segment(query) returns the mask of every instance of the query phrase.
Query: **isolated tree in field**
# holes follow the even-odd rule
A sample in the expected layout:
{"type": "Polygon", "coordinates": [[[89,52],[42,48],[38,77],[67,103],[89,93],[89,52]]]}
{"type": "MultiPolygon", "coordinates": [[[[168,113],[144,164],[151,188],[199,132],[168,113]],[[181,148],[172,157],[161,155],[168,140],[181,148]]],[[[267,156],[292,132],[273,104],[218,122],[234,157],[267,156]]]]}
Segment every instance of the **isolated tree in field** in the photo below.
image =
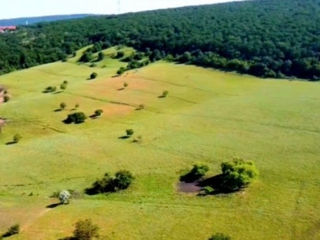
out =
{"type": "Polygon", "coordinates": [[[230,237],[226,235],[221,233],[216,233],[218,234],[215,234],[211,237],[207,240],[231,240],[231,237],[230,237]]]}
{"type": "Polygon", "coordinates": [[[259,173],[255,166],[255,164],[251,161],[245,161],[242,159],[234,159],[233,161],[229,162],[225,162],[221,164],[222,176],[222,188],[227,191],[236,191],[248,185],[257,177],[259,173]]]}
{"type": "Polygon", "coordinates": [[[162,95],[159,97],[163,98],[166,98],[168,96],[169,92],[166,90],[164,91],[163,91],[162,95]]]}
{"type": "Polygon", "coordinates": [[[19,134],[15,134],[13,138],[13,143],[19,143],[22,138],[23,137],[19,134]]]}
{"type": "Polygon", "coordinates": [[[92,80],[96,78],[97,78],[98,74],[94,72],[90,75],[90,79],[92,80]]]}
{"type": "Polygon", "coordinates": [[[73,238],[71,239],[80,240],[88,240],[97,239],[99,236],[99,228],[97,225],[93,224],[91,220],[89,219],[85,219],[87,220],[82,220],[78,221],[75,225],[75,229],[73,233],[73,238]]]}
{"type": "Polygon", "coordinates": [[[1,236],[0,235],[0,239],[9,237],[14,235],[19,234],[20,230],[20,225],[18,224],[16,224],[12,226],[7,230],[8,231],[1,236]]]}
{"type": "Polygon", "coordinates": [[[61,90],[66,90],[67,88],[67,86],[68,84],[64,82],[64,83],[61,84],[60,87],[61,90]]]}
{"type": "Polygon", "coordinates": [[[64,110],[66,107],[67,106],[66,103],[62,102],[61,104],[60,102],[60,109],[64,110]]]}
{"type": "Polygon", "coordinates": [[[79,103],[75,104],[75,109],[77,109],[81,106],[78,104],[79,103]]]}
{"type": "Polygon", "coordinates": [[[94,116],[97,117],[98,117],[102,115],[103,114],[103,110],[101,109],[97,109],[96,111],[95,109],[94,116]]]}
{"type": "Polygon", "coordinates": [[[55,86],[49,86],[42,92],[47,93],[51,93],[56,91],[57,89],[57,87],[55,86]]]}
{"type": "Polygon", "coordinates": [[[126,134],[129,138],[130,137],[134,134],[134,130],[132,129],[128,129],[126,130],[126,134]]]}
{"type": "Polygon", "coordinates": [[[82,112],[78,112],[70,114],[69,114],[67,118],[63,121],[67,124],[76,123],[74,124],[79,124],[84,123],[87,118],[85,114],[82,112]]]}
{"type": "Polygon", "coordinates": [[[195,164],[191,170],[186,174],[180,177],[180,180],[186,182],[192,182],[196,181],[200,179],[209,171],[209,167],[207,165],[201,164],[195,164]]]}
{"type": "Polygon", "coordinates": [[[7,95],[6,94],[3,98],[3,100],[5,103],[9,101],[10,99],[11,98],[7,95]]]}
{"type": "Polygon", "coordinates": [[[128,83],[126,82],[124,82],[123,87],[126,88],[128,87],[128,83]]]}
{"type": "Polygon", "coordinates": [[[69,204],[71,195],[69,191],[65,190],[63,192],[62,190],[59,194],[59,199],[61,204],[69,204]]]}

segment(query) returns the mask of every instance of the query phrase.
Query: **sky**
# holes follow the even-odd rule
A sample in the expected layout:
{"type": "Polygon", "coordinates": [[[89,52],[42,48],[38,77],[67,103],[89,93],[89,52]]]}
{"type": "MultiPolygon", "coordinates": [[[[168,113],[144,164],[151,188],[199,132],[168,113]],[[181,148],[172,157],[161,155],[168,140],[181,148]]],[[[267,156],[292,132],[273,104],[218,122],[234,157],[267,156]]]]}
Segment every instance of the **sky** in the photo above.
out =
{"type": "MultiPolygon", "coordinates": [[[[0,19],[4,19],[22,17],[41,16],[67,14],[86,13],[103,14],[114,14],[119,13],[118,2],[120,0],[0,0],[0,19]]],[[[164,8],[169,8],[183,6],[208,4],[226,2],[233,0],[121,0],[120,11],[122,13],[164,8]]]]}

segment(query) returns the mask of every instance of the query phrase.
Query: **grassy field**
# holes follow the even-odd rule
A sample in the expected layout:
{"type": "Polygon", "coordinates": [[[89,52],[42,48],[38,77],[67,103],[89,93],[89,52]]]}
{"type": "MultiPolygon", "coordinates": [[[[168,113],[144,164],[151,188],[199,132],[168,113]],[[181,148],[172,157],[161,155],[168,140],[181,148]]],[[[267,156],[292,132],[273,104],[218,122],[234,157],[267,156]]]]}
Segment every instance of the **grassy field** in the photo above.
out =
{"type": "MultiPolygon", "coordinates": [[[[71,236],[76,220],[90,218],[100,226],[103,239],[126,240],[186,240],[207,240],[213,233],[222,232],[229,235],[235,240],[316,240],[320,239],[320,147],[320,84],[308,82],[266,79],[262,80],[254,77],[223,72],[192,66],[158,62],[141,69],[131,71],[120,77],[113,77],[120,66],[125,64],[109,58],[93,68],[75,63],[78,56],[65,63],[59,62],[12,73],[0,77],[0,84],[7,87],[12,97],[11,101],[0,106],[0,117],[9,119],[0,136],[0,232],[4,232],[11,224],[20,223],[22,232],[11,239],[35,239],[54,240],[71,236]],[[177,182],[182,171],[198,161],[210,165],[210,176],[219,173],[221,162],[232,160],[235,156],[255,161],[261,176],[246,191],[234,194],[203,197],[177,192],[177,182]],[[48,198],[53,192],[64,189],[82,191],[106,172],[112,173],[121,169],[131,170],[135,177],[133,185],[126,191],[109,195],[87,196],[72,200],[71,204],[53,209],[45,208],[56,200],[48,198]],[[80,104],[79,110],[89,115],[97,109],[104,109],[104,114],[100,119],[90,120],[81,125],[66,125],[62,122],[76,104],[80,104]],[[64,79],[69,82],[67,90],[56,94],[41,92],[49,85],[59,86],[64,79]],[[128,128],[134,129],[136,136],[142,136],[142,142],[138,144],[120,138],[128,128]],[[19,144],[6,145],[17,132],[23,137],[19,144]],[[96,80],[86,80],[93,71],[99,73],[96,80]],[[56,111],[62,101],[67,104],[66,110],[56,111]],[[170,91],[168,98],[158,98],[164,90],[170,91]],[[145,110],[135,111],[139,104],[145,104],[145,110]],[[124,82],[130,85],[121,91],[124,82]]],[[[115,50],[109,49],[106,54],[115,50]]]]}

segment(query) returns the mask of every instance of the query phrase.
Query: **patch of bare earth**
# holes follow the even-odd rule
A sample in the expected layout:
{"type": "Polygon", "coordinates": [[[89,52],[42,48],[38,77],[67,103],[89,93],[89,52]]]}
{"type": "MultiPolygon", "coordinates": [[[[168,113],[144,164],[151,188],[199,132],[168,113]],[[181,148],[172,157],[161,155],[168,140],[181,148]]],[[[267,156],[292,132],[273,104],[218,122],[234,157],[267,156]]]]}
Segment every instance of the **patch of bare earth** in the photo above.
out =
{"type": "Polygon", "coordinates": [[[178,190],[179,192],[188,193],[199,193],[201,189],[201,188],[198,184],[200,183],[196,181],[197,182],[186,183],[188,182],[179,182],[177,188],[178,186],[178,190]]]}

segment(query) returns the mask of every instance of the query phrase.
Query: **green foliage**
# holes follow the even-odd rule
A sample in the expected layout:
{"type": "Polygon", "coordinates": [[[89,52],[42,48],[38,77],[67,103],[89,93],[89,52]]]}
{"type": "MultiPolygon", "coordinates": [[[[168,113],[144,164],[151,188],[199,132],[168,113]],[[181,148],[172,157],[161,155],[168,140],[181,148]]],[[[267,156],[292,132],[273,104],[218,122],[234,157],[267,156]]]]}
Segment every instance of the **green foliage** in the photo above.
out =
{"type": "Polygon", "coordinates": [[[15,134],[13,138],[13,143],[19,143],[22,138],[23,137],[19,134],[15,134]]]}
{"type": "Polygon", "coordinates": [[[130,137],[134,134],[134,130],[132,129],[128,129],[126,130],[126,134],[129,138],[130,137]]]}
{"type": "Polygon", "coordinates": [[[168,96],[169,92],[166,90],[164,91],[163,91],[162,95],[159,97],[163,98],[166,98],[168,96]]]}
{"type": "Polygon", "coordinates": [[[11,98],[7,95],[6,94],[3,98],[3,100],[5,103],[9,101],[10,99],[11,98]]]}
{"type": "Polygon", "coordinates": [[[79,124],[84,123],[87,118],[85,114],[82,112],[78,112],[70,114],[69,114],[67,118],[63,121],[67,124],[76,123],[74,124],[79,124]]]}
{"type": "Polygon", "coordinates": [[[202,188],[200,194],[201,195],[209,195],[214,193],[215,191],[213,187],[209,186],[206,186],[202,188]]]}
{"type": "Polygon", "coordinates": [[[210,236],[209,240],[231,240],[231,237],[230,237],[226,235],[221,233],[216,233],[218,234],[214,234],[211,238],[210,236]]]}
{"type": "Polygon", "coordinates": [[[128,83],[126,82],[124,82],[123,87],[126,88],[128,87],[128,83]]]}
{"type": "Polygon", "coordinates": [[[17,224],[12,226],[7,230],[8,231],[1,236],[4,238],[6,238],[14,235],[19,234],[20,230],[20,226],[17,224]]]}
{"type": "Polygon", "coordinates": [[[93,183],[92,187],[85,190],[86,194],[93,195],[101,193],[116,192],[118,191],[127,189],[131,184],[134,179],[133,175],[128,171],[124,170],[123,171],[119,171],[115,174],[114,178],[107,173],[105,174],[103,178],[93,183]]]}
{"type": "Polygon", "coordinates": [[[99,237],[99,228],[97,225],[93,224],[91,220],[89,219],[85,219],[87,220],[82,220],[78,221],[75,225],[75,229],[73,233],[73,238],[71,239],[78,240],[90,240],[95,239],[99,237]]]}
{"type": "Polygon", "coordinates": [[[94,72],[92,74],[91,72],[90,79],[92,80],[96,78],[97,78],[98,74],[94,72]]]}
{"type": "Polygon", "coordinates": [[[230,191],[236,191],[246,186],[252,182],[258,175],[259,173],[255,166],[255,164],[251,161],[245,161],[241,159],[234,159],[233,161],[229,162],[225,162],[221,164],[221,167],[223,179],[222,185],[223,189],[230,191]]]}
{"type": "Polygon", "coordinates": [[[103,114],[103,110],[101,109],[97,109],[96,111],[95,109],[94,116],[97,117],[98,117],[102,115],[103,114]]]}
{"type": "Polygon", "coordinates": [[[92,61],[93,57],[93,56],[91,51],[85,51],[81,57],[80,56],[79,62],[83,62],[86,63],[92,61]]]}
{"type": "Polygon", "coordinates": [[[118,51],[115,56],[115,58],[119,59],[124,57],[125,55],[126,54],[122,51],[118,51]]]}
{"type": "Polygon", "coordinates": [[[47,93],[51,93],[56,91],[57,89],[57,87],[55,86],[49,86],[42,92],[47,93]]]}
{"type": "Polygon", "coordinates": [[[123,67],[120,67],[120,68],[117,72],[118,75],[122,75],[127,69],[123,67]]]}
{"type": "Polygon", "coordinates": [[[60,86],[61,91],[62,90],[66,90],[67,88],[67,83],[62,83],[60,86]]]}
{"type": "Polygon", "coordinates": [[[99,52],[98,55],[98,57],[97,61],[102,61],[104,59],[104,55],[103,52],[99,52]]]}
{"type": "Polygon", "coordinates": [[[209,167],[207,165],[199,164],[195,164],[191,170],[186,174],[180,177],[180,180],[186,182],[192,182],[196,181],[200,179],[209,171],[209,167]]]}
{"type": "Polygon", "coordinates": [[[62,102],[61,104],[60,102],[60,109],[64,110],[66,107],[67,106],[66,103],[62,102]]]}

